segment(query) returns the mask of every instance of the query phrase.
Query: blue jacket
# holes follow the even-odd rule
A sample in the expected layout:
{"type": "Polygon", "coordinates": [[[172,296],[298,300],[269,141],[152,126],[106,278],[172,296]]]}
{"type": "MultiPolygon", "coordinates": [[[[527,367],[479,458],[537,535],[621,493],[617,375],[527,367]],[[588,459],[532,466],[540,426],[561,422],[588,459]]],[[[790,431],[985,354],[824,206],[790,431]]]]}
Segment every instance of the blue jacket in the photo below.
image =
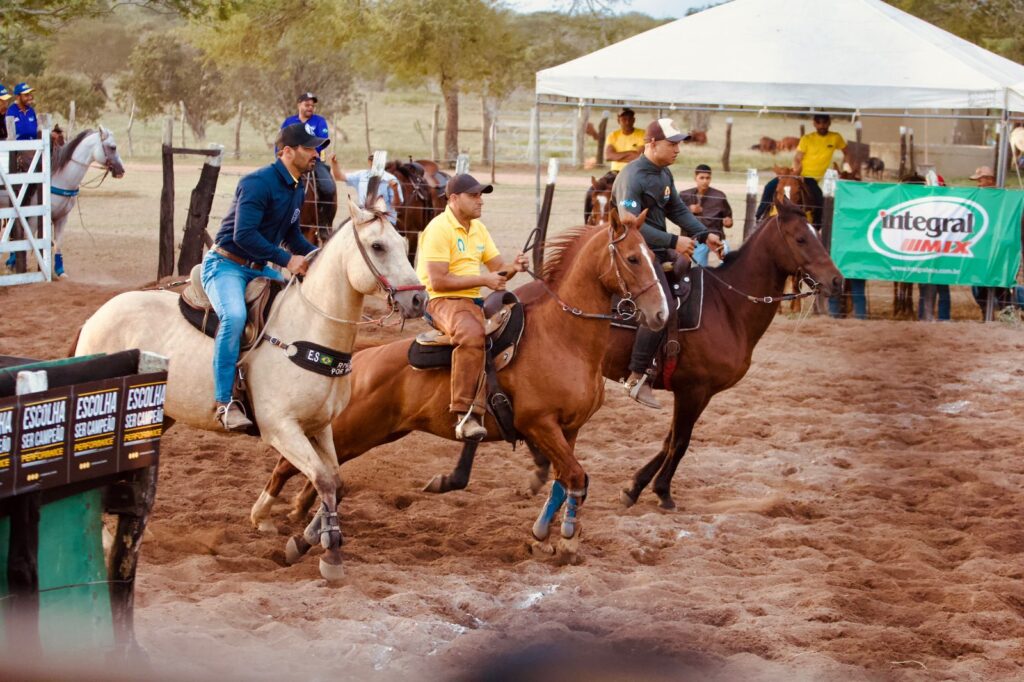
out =
{"type": "Polygon", "coordinates": [[[295,181],[280,158],[274,163],[254,171],[240,180],[231,205],[214,240],[218,246],[236,255],[262,264],[269,261],[285,268],[292,254],[305,255],[315,248],[302,235],[299,223],[299,216],[305,193],[304,183],[295,181]],[[291,253],[280,247],[281,243],[286,243],[291,253]]]}
{"type": "MultiPolygon", "coordinates": [[[[327,121],[322,117],[314,113],[305,123],[306,131],[317,137],[325,138],[329,138],[329,131],[327,121]]],[[[302,122],[298,115],[292,115],[285,119],[280,127],[283,128],[293,124],[302,122]]],[[[317,148],[317,152],[321,152],[328,146],[329,142],[325,142],[317,148]]]]}
{"type": "Polygon", "coordinates": [[[34,108],[29,107],[23,112],[16,103],[12,103],[8,108],[5,117],[13,117],[15,120],[15,139],[20,140],[33,140],[39,138],[38,122],[34,108]]]}

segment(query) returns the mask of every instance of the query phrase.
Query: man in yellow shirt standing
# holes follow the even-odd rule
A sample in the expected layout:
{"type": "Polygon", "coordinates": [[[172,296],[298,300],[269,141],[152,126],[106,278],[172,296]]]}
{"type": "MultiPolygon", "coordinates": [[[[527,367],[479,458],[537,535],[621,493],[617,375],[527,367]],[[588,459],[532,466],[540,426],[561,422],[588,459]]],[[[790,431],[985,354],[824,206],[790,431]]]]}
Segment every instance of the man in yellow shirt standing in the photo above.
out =
{"type": "Polygon", "coordinates": [[[422,233],[419,247],[417,272],[428,293],[427,315],[434,326],[450,336],[453,345],[450,410],[457,418],[455,434],[458,439],[482,440],[487,434],[481,418],[485,410],[480,395],[485,361],[484,320],[480,287],[504,291],[508,279],[527,268],[528,262],[525,254],[519,253],[510,267],[506,265],[480,217],[483,203],[482,195],[493,191],[492,185],[482,185],[468,174],[461,174],[449,181],[447,188],[448,204],[444,212],[431,220],[422,233]],[[489,271],[481,275],[481,265],[489,271]]]}
{"type": "Polygon", "coordinates": [[[610,171],[617,174],[628,163],[638,158],[643,152],[645,143],[644,138],[644,131],[635,128],[635,112],[628,108],[623,108],[617,118],[619,125],[619,129],[612,132],[606,137],[605,157],[610,163],[610,171]]]}

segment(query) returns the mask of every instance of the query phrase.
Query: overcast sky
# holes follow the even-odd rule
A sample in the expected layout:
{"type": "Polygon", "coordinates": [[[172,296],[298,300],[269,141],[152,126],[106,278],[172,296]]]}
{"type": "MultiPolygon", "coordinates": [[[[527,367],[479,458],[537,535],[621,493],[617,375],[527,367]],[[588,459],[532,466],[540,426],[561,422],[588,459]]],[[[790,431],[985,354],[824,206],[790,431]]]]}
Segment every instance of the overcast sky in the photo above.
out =
{"type": "MultiPolygon", "coordinates": [[[[684,16],[689,7],[699,7],[708,5],[710,0],[632,0],[628,2],[622,2],[618,4],[617,11],[622,12],[636,11],[657,18],[678,18],[684,16]]],[[[517,11],[525,13],[552,9],[552,6],[563,9],[568,3],[564,0],[506,0],[507,4],[517,11]]]]}

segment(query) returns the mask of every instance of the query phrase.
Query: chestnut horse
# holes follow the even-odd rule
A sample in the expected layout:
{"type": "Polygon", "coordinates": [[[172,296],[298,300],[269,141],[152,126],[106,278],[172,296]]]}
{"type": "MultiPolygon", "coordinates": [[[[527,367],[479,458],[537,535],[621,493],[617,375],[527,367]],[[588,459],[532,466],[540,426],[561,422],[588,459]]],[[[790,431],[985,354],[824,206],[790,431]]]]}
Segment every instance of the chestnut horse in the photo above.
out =
{"type": "MultiPolygon", "coordinates": [[[[668,303],[658,283],[654,258],[639,231],[646,213],[621,225],[617,219],[607,226],[575,228],[554,241],[545,262],[543,282],[534,283],[530,299],[523,299],[527,323],[513,361],[498,377],[515,407],[514,427],[521,437],[555,467],[556,477],[550,496],[532,530],[536,540],[546,542],[552,520],[564,502],[566,507],[561,530],[562,542],[558,550],[564,559],[572,561],[578,547],[580,506],[585,499],[589,479],[573,453],[578,432],[603,403],[604,382],[601,365],[611,334],[613,295],[633,300],[645,324],[657,331],[665,326],[668,316],[668,303]]],[[[450,413],[450,371],[440,369],[427,371],[412,369],[408,361],[411,338],[358,352],[353,361],[351,401],[333,423],[334,444],[341,464],[381,444],[395,441],[416,430],[454,440],[454,418],[450,413]]],[[[261,531],[274,529],[267,517],[286,480],[297,470],[282,458],[252,511],[251,520],[261,531]]],[[[297,498],[292,520],[303,519],[316,494],[308,485],[297,498]]],[[[489,440],[499,440],[497,423],[489,415],[485,417],[489,440]]],[[[296,535],[294,545],[304,551],[314,542],[296,535]]],[[[549,544],[537,545],[548,555],[557,551],[549,544]]],[[[286,559],[294,562],[300,555],[292,553],[286,559]]]]}
{"type": "MultiPolygon", "coordinates": [[[[304,237],[311,243],[319,247],[325,244],[333,229],[333,223],[337,213],[338,204],[336,195],[333,200],[327,200],[319,196],[318,190],[313,174],[310,172],[303,175],[303,180],[306,184],[306,189],[299,220],[304,237]]],[[[339,187],[337,191],[343,191],[339,187]]]]}
{"type": "Polygon", "coordinates": [[[599,179],[591,177],[592,184],[587,193],[584,209],[584,218],[587,225],[609,224],[614,205],[612,194],[612,189],[616,174],[609,173],[599,179]]]}
{"type": "Polygon", "coordinates": [[[398,179],[402,190],[401,200],[396,202],[395,207],[397,215],[396,230],[408,240],[410,261],[415,263],[419,235],[430,221],[444,210],[445,196],[438,196],[438,188],[428,183],[422,165],[417,163],[406,163],[390,162],[385,169],[398,179]]]}
{"type": "MultiPolygon", "coordinates": [[[[754,348],[776,315],[785,279],[800,271],[827,295],[842,288],[842,278],[805,216],[801,207],[789,202],[777,203],[777,214],[765,220],[738,250],[727,255],[722,266],[704,273],[704,305],[700,328],[680,333],[681,353],[669,383],[674,396],[673,419],[661,451],[635,474],[631,486],[622,491],[621,499],[628,506],[634,504],[645,487],[657,476],[654,487],[664,509],[676,507],[671,495],[671,482],[677,467],[688,447],[693,427],[713,396],[735,385],[749,369],[754,348]]],[[[628,374],[628,363],[635,335],[635,331],[617,327],[612,330],[603,365],[604,377],[619,381],[628,374]]],[[[464,488],[468,481],[477,444],[467,442],[456,467],[450,474],[436,476],[425,489],[431,492],[444,492],[464,488]]],[[[531,488],[537,491],[547,478],[549,464],[542,454],[531,448],[537,467],[531,478],[531,488]]]]}
{"type": "MultiPolygon", "coordinates": [[[[774,202],[777,206],[782,201],[788,200],[804,210],[807,219],[811,220],[813,200],[801,175],[793,168],[775,166],[773,169],[778,180],[774,195],[774,202]]],[[[797,292],[801,278],[801,273],[794,273],[789,288],[797,292]]],[[[801,299],[792,299],[790,305],[790,312],[801,312],[801,299]]]]}

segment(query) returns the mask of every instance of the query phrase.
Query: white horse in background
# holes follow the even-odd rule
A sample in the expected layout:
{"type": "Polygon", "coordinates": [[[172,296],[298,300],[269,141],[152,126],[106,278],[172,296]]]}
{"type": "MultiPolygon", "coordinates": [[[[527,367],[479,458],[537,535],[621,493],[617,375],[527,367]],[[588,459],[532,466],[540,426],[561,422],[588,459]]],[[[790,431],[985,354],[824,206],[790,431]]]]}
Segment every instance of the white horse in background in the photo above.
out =
{"type": "MultiPolygon", "coordinates": [[[[386,297],[406,318],[422,316],[427,298],[407,257],[408,243],[390,224],[382,198],[369,211],[347,202],[352,219],[341,226],[313,259],[303,282],[294,279],[273,301],[263,336],[279,342],[265,341],[243,356],[238,364],[246,377],[254,415],[263,439],[313,481],[322,503],[320,512],[303,534],[311,543],[320,542],[327,551],[320,560],[321,574],[329,580],[341,579],[341,537],[337,516],[339,478],[331,422],[346,406],[351,390],[348,376],[330,377],[304,369],[293,361],[294,342],[306,341],[343,353],[352,353],[365,296],[386,297]]],[[[137,291],[120,294],[102,306],[83,326],[74,351],[77,356],[136,348],[170,357],[165,412],[174,420],[207,430],[222,430],[214,414],[213,341],[186,321],[178,309],[178,294],[166,291],[137,291]]]]}
{"type": "MultiPolygon", "coordinates": [[[[63,276],[63,261],[60,248],[67,219],[76,203],[82,182],[89,167],[97,166],[119,179],[126,173],[118,152],[113,133],[101,125],[98,130],[84,129],[69,142],[54,152],[51,165],[51,219],[55,249],[54,275],[63,276]]],[[[10,201],[5,193],[0,193],[0,207],[10,207],[10,201]]],[[[29,158],[30,152],[25,154],[25,158],[29,158]]]]}

